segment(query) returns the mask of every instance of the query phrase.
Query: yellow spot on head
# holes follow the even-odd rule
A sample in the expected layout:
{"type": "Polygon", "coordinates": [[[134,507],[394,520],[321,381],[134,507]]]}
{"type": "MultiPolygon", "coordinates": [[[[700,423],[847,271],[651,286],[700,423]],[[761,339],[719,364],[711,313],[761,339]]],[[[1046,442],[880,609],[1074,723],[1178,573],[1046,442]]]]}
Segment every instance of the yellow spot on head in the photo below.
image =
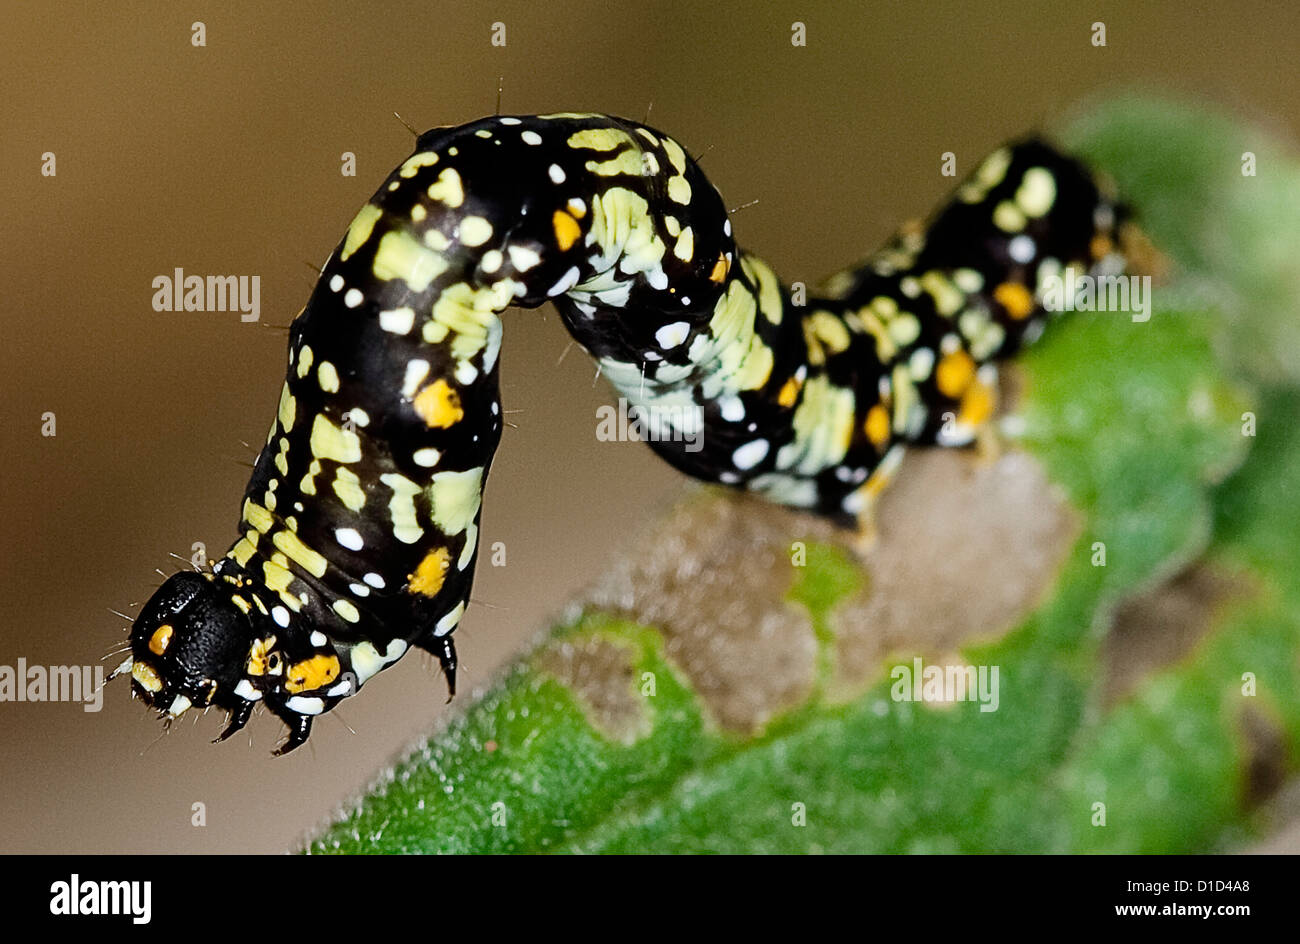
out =
{"type": "Polygon", "coordinates": [[[566,251],[581,237],[581,228],[573,216],[563,210],[555,210],[552,221],[557,245],[561,251],[566,251]]]}
{"type": "Polygon", "coordinates": [[[333,682],[340,674],[340,665],[336,655],[320,653],[290,666],[286,674],[285,689],[294,694],[319,689],[333,682]]]}
{"type": "Polygon", "coordinates": [[[150,638],[148,644],[148,648],[156,655],[162,655],[166,650],[172,638],[174,630],[170,624],[162,624],[155,631],[150,638]]]}
{"type": "Polygon", "coordinates": [[[728,266],[724,256],[719,256],[709,276],[710,281],[717,283],[723,282],[727,276],[728,266]]]}
{"type": "Polygon", "coordinates": [[[450,560],[450,554],[444,546],[431,551],[422,559],[415,572],[409,576],[408,592],[434,597],[442,588],[450,560]]]}
{"type": "Polygon", "coordinates": [[[1030,315],[1033,311],[1035,306],[1034,299],[1026,287],[1018,283],[1006,282],[998,285],[994,292],[994,298],[1007,312],[1012,319],[1022,320],[1030,315]]]}
{"type": "Polygon", "coordinates": [[[464,415],[459,393],[441,378],[422,389],[413,400],[413,408],[430,428],[447,428],[459,422],[464,415]]]}
{"type": "Polygon", "coordinates": [[[161,679],[153,668],[144,662],[135,662],[132,667],[132,678],[148,692],[155,693],[161,690],[163,686],[161,679]]]}
{"type": "Polygon", "coordinates": [[[936,386],[943,395],[954,399],[960,396],[970,384],[975,375],[975,362],[965,350],[959,349],[942,357],[936,369],[936,386]]]}

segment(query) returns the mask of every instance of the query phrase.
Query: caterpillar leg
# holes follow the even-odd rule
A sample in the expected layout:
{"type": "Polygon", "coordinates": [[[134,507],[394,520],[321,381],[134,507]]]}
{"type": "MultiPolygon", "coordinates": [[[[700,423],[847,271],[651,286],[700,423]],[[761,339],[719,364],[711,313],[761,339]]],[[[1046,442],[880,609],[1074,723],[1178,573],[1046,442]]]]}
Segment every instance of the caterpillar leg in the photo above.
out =
{"type": "Polygon", "coordinates": [[[454,698],[456,691],[456,681],[458,665],[458,658],[451,633],[436,635],[428,633],[423,637],[416,641],[415,645],[429,652],[438,658],[445,679],[448,687],[448,703],[454,698]]]}
{"type": "Polygon", "coordinates": [[[905,450],[903,446],[897,444],[890,448],[870,475],[854,494],[857,518],[856,533],[851,542],[852,550],[861,558],[866,556],[874,547],[878,539],[878,529],[876,521],[876,505],[880,495],[890,484],[902,460],[905,450]]]}
{"type": "Polygon", "coordinates": [[[227,727],[223,731],[212,743],[218,743],[227,739],[245,727],[251,717],[255,702],[245,700],[240,702],[238,706],[230,711],[227,727]]]}
{"type": "Polygon", "coordinates": [[[289,735],[286,741],[273,752],[273,756],[282,756],[294,750],[307,741],[311,731],[313,716],[304,714],[294,714],[291,719],[284,719],[289,726],[289,735]]]}

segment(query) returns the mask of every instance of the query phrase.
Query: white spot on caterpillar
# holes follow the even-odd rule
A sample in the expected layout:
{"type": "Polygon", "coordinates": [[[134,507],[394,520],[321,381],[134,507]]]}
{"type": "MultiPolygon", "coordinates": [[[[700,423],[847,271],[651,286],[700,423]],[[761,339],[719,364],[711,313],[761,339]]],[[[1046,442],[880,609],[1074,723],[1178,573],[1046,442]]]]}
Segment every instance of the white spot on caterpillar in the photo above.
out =
{"type": "Polygon", "coordinates": [[[480,268],[485,272],[490,274],[498,271],[503,261],[503,255],[499,250],[493,249],[485,253],[480,263],[480,268]]]}
{"type": "Polygon", "coordinates": [[[564,293],[577,284],[580,274],[579,269],[575,266],[569,269],[562,278],[551,287],[547,293],[547,297],[553,297],[564,293]]]}
{"type": "Polygon", "coordinates": [[[530,130],[526,130],[521,135],[522,140],[529,145],[540,145],[542,142],[542,137],[534,131],[530,130]]]}
{"type": "Polygon", "coordinates": [[[412,398],[423,382],[429,371],[430,365],[428,361],[420,358],[414,358],[407,363],[405,375],[401,391],[404,399],[412,398]]]}
{"type": "Polygon", "coordinates": [[[688,322],[678,321],[664,326],[658,329],[655,335],[657,343],[665,350],[673,348],[681,344],[689,334],[690,326],[688,322]]]}
{"type": "Polygon", "coordinates": [[[366,597],[370,594],[370,589],[362,584],[353,583],[349,585],[349,589],[355,596],[362,597],[366,597]]]}
{"type": "Polygon", "coordinates": [[[319,648],[324,646],[328,640],[325,634],[319,631],[313,631],[309,638],[312,646],[319,648]]]}
{"type": "Polygon", "coordinates": [[[512,265],[520,272],[525,272],[537,265],[540,261],[540,255],[532,249],[527,247],[513,245],[508,247],[508,251],[512,265]]]}
{"type": "Polygon", "coordinates": [[[1026,264],[1032,261],[1036,248],[1034,241],[1029,235],[1021,234],[1014,237],[1008,244],[1008,253],[1015,262],[1026,264]]]}
{"type": "Polygon", "coordinates": [[[358,684],[362,684],[381,670],[401,657],[407,649],[407,644],[404,640],[396,639],[390,642],[382,654],[369,642],[364,642],[354,647],[350,653],[352,668],[357,676],[358,684]]]}
{"type": "Polygon", "coordinates": [[[306,715],[319,715],[324,711],[325,705],[324,700],[318,697],[294,696],[285,701],[286,707],[295,712],[306,715]]]}
{"type": "Polygon", "coordinates": [[[351,528],[340,528],[335,530],[335,536],[337,543],[346,548],[355,551],[361,550],[364,546],[363,540],[359,532],[351,528]]]}
{"type": "Polygon", "coordinates": [[[566,180],[566,176],[562,168],[557,164],[551,164],[548,169],[548,173],[552,182],[557,185],[562,183],[566,180]]]}
{"type": "Polygon", "coordinates": [[[282,606],[278,605],[272,608],[271,613],[272,617],[277,624],[284,628],[288,628],[290,621],[290,615],[287,609],[282,606]]]}
{"type": "Polygon", "coordinates": [[[383,589],[386,585],[384,579],[379,574],[372,572],[368,572],[363,577],[363,581],[367,584],[377,589],[383,589]]]}
{"type": "Polygon", "coordinates": [[[756,466],[767,456],[770,447],[768,441],[764,439],[758,439],[737,448],[734,452],[732,457],[733,465],[742,470],[749,470],[756,466]]]}
{"type": "Polygon", "coordinates": [[[441,618],[435,626],[435,635],[439,636],[443,636],[455,629],[464,613],[464,603],[462,600],[456,607],[441,618]]]}
{"type": "Polygon", "coordinates": [[[355,308],[359,306],[364,299],[364,295],[358,288],[350,288],[344,296],[344,303],[349,308],[355,308]]]}
{"type": "Polygon", "coordinates": [[[367,412],[363,409],[359,407],[354,407],[345,414],[345,419],[351,419],[356,425],[364,427],[369,425],[370,418],[367,412]]]}
{"type": "Polygon", "coordinates": [[[247,701],[254,702],[262,699],[262,693],[252,686],[248,679],[241,679],[234,689],[235,694],[247,701]]]}
{"type": "Polygon", "coordinates": [[[410,332],[414,324],[415,314],[414,310],[407,305],[396,309],[381,311],[379,315],[379,323],[382,330],[399,335],[404,335],[410,332]]]}
{"type": "Polygon", "coordinates": [[[743,401],[738,396],[728,395],[719,398],[718,402],[722,418],[729,422],[739,422],[745,418],[745,409],[743,401]]]}
{"type": "Polygon", "coordinates": [[[412,458],[416,464],[426,468],[435,466],[441,458],[441,454],[439,450],[431,447],[427,447],[415,451],[412,458]]]}
{"type": "Polygon", "coordinates": [[[345,283],[344,278],[338,274],[332,275],[332,277],[329,283],[330,291],[337,292],[341,290],[345,283]]]}

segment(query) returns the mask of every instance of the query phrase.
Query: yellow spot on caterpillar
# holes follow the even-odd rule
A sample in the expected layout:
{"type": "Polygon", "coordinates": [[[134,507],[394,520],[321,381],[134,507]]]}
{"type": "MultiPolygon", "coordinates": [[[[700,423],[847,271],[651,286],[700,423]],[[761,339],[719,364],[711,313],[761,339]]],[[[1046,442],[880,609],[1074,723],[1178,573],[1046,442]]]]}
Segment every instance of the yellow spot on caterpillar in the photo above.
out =
{"type": "Polygon", "coordinates": [[[299,486],[300,490],[305,494],[314,496],[316,492],[314,477],[321,471],[322,467],[319,460],[313,459],[309,466],[308,471],[303,477],[299,486]]]}
{"type": "Polygon", "coordinates": [[[415,176],[421,167],[436,165],[439,158],[435,152],[419,152],[408,158],[401,166],[398,171],[399,175],[403,178],[409,179],[415,176]]]}
{"type": "Polygon", "coordinates": [[[459,231],[459,239],[465,246],[480,246],[492,237],[493,229],[491,224],[485,217],[475,215],[466,217],[461,221],[459,231]]]}
{"type": "Polygon", "coordinates": [[[365,505],[365,492],[360,486],[360,481],[357,475],[349,469],[342,467],[338,467],[332,487],[336,495],[346,508],[354,512],[359,512],[365,505]]]}
{"type": "Polygon", "coordinates": [[[311,367],[314,357],[314,353],[310,345],[304,345],[299,356],[297,368],[297,375],[300,379],[306,376],[311,367]]]}
{"type": "Polygon", "coordinates": [[[444,546],[431,551],[422,559],[415,572],[409,576],[408,592],[434,597],[443,586],[445,575],[450,563],[450,554],[444,546]]]}
{"type": "Polygon", "coordinates": [[[742,254],[741,261],[742,268],[758,288],[758,307],[771,324],[779,324],[782,318],[783,308],[782,299],[779,287],[779,281],[774,272],[759,258],[742,254]]]}
{"type": "Polygon", "coordinates": [[[1057,193],[1056,185],[1053,175],[1044,167],[1032,167],[1025,172],[1015,196],[1016,203],[1026,216],[1033,218],[1039,217],[1048,212],[1055,200],[1057,193]]]}
{"type": "Polygon", "coordinates": [[[328,361],[322,361],[317,370],[319,385],[323,391],[333,393],[338,391],[339,387],[339,379],[337,371],[333,364],[328,361]]]}
{"type": "Polygon", "coordinates": [[[317,578],[323,577],[327,569],[327,561],[322,555],[306,546],[298,536],[291,532],[282,530],[276,532],[272,537],[272,543],[289,558],[317,578]]]}
{"type": "Polygon", "coordinates": [[[260,676],[265,675],[269,666],[269,658],[270,652],[276,641],[276,637],[272,636],[265,639],[255,640],[251,646],[245,668],[246,674],[253,676],[260,676]]]}
{"type": "Polygon", "coordinates": [[[408,478],[398,473],[385,473],[380,476],[380,481],[393,491],[388,507],[394,535],[399,541],[408,544],[413,544],[421,538],[424,532],[417,515],[414,499],[421,489],[408,478]]]}
{"type": "Polygon", "coordinates": [[[155,693],[162,689],[163,683],[154,669],[146,663],[140,662],[135,662],[132,667],[132,678],[148,692],[155,693]]]}
{"type": "Polygon", "coordinates": [[[430,199],[441,202],[449,207],[454,208],[461,206],[464,201],[464,191],[461,179],[457,171],[450,167],[443,170],[435,182],[428,187],[427,193],[430,199]]]}
{"type": "Polygon", "coordinates": [[[267,532],[272,528],[274,521],[272,514],[262,506],[254,502],[250,499],[246,499],[243,508],[243,519],[257,531],[263,533],[267,532]]]}
{"type": "Polygon", "coordinates": [[[959,349],[942,357],[937,367],[935,377],[937,388],[943,395],[954,399],[960,396],[968,387],[975,375],[975,363],[969,354],[964,350],[959,349]]]}
{"type": "Polygon", "coordinates": [[[688,226],[678,236],[672,253],[678,258],[685,262],[689,263],[692,259],[694,254],[694,236],[692,228],[688,226]]]}
{"type": "Polygon", "coordinates": [[[269,589],[278,593],[286,590],[292,581],[292,573],[285,568],[272,561],[263,561],[263,567],[265,582],[269,589]]]}
{"type": "Polygon", "coordinates": [[[573,216],[563,210],[556,210],[553,215],[552,223],[557,245],[561,251],[566,251],[581,237],[581,228],[573,216]]]}
{"type": "Polygon", "coordinates": [[[652,174],[657,169],[657,165],[650,167],[654,159],[652,155],[630,149],[624,151],[604,162],[599,162],[590,160],[585,162],[585,169],[599,176],[614,176],[620,174],[634,176],[642,176],[645,170],[650,170],[652,174]]]}
{"type": "Polygon", "coordinates": [[[256,549],[256,538],[259,533],[255,531],[250,535],[244,535],[229,551],[228,556],[236,561],[241,567],[245,567],[248,563],[256,549]]]}
{"type": "Polygon", "coordinates": [[[348,622],[353,623],[358,623],[360,619],[360,614],[356,607],[350,601],[343,599],[338,599],[332,603],[332,609],[341,617],[348,622]]]}
{"type": "Polygon", "coordinates": [[[1005,232],[1018,232],[1022,230],[1026,223],[1025,215],[1014,203],[1004,200],[995,207],[992,218],[994,224],[1005,232]]]}
{"type": "Polygon", "coordinates": [[[479,467],[461,472],[453,471],[436,473],[426,491],[431,505],[431,516],[435,524],[448,536],[458,535],[473,521],[480,508],[483,467],[479,467]]]}
{"type": "Polygon", "coordinates": [[[882,404],[876,403],[868,410],[864,425],[864,430],[870,442],[879,450],[887,443],[890,435],[890,420],[888,412],[882,404]]]}
{"type": "Polygon", "coordinates": [[[333,423],[323,414],[317,414],[314,420],[310,440],[310,446],[313,456],[317,459],[328,459],[341,463],[350,463],[360,461],[362,454],[360,440],[356,432],[341,428],[333,423]]]}
{"type": "Polygon", "coordinates": [[[790,408],[796,403],[801,385],[799,381],[794,377],[790,377],[784,384],[778,394],[778,404],[785,408],[790,408]]]}
{"type": "Polygon", "coordinates": [[[825,311],[816,311],[810,317],[814,333],[832,352],[837,353],[841,352],[848,348],[851,340],[848,330],[842,320],[825,311]]]}
{"type": "Polygon", "coordinates": [[[994,299],[1006,310],[1010,317],[1016,320],[1022,320],[1030,315],[1034,309],[1034,299],[1026,287],[1018,283],[1005,282],[998,285],[994,292],[994,299]]]}
{"type": "Polygon", "coordinates": [[[1097,234],[1090,242],[1090,254],[1093,259],[1101,259],[1112,251],[1113,247],[1113,243],[1109,237],[1102,234],[1097,234]]]}
{"type": "Polygon", "coordinates": [[[372,233],[375,223],[381,218],[382,212],[379,207],[367,203],[357,214],[349,227],[340,256],[340,261],[345,261],[362,245],[368,240],[372,233]]]}
{"type": "Polygon", "coordinates": [[[410,233],[396,230],[387,232],[381,237],[372,267],[373,275],[384,281],[402,279],[412,291],[421,292],[428,288],[432,281],[449,268],[445,257],[427,248],[410,233]]]}
{"type": "Polygon", "coordinates": [[[938,313],[946,317],[950,317],[960,309],[964,300],[964,295],[940,272],[932,270],[925,273],[919,280],[920,286],[931,295],[938,313]]]}
{"type": "Polygon", "coordinates": [[[726,278],[728,267],[725,256],[719,256],[709,276],[710,281],[717,283],[722,283],[726,278]]]}
{"type": "Polygon", "coordinates": [[[340,665],[336,655],[321,653],[290,666],[286,674],[285,688],[288,692],[296,694],[321,688],[335,680],[340,675],[340,665]]]}
{"type": "Polygon", "coordinates": [[[248,602],[241,596],[237,594],[231,594],[231,600],[244,614],[248,614],[251,608],[248,602]]]}
{"type": "Polygon", "coordinates": [[[150,638],[148,645],[149,650],[156,655],[162,655],[166,650],[173,636],[174,630],[170,624],[162,624],[155,631],[150,638]]]}
{"type": "Polygon", "coordinates": [[[674,176],[668,181],[667,190],[669,196],[674,202],[685,205],[690,203],[692,193],[691,188],[684,176],[674,176]]]}
{"type": "Polygon", "coordinates": [[[295,419],[296,409],[296,401],[290,390],[287,381],[283,386],[279,402],[277,415],[280,425],[286,433],[292,429],[295,419]]]}
{"type": "Polygon", "coordinates": [[[962,398],[959,411],[958,421],[965,425],[976,427],[983,425],[993,414],[996,403],[996,398],[992,389],[984,383],[978,381],[971,385],[962,398]]]}
{"type": "Polygon", "coordinates": [[[415,411],[430,428],[447,428],[459,422],[465,416],[459,393],[440,377],[433,383],[423,388],[415,397],[412,404],[415,411]]]}
{"type": "Polygon", "coordinates": [[[678,174],[684,173],[686,168],[686,160],[684,151],[676,141],[670,138],[664,138],[662,144],[671,164],[678,174]]]}
{"type": "Polygon", "coordinates": [[[566,142],[570,147],[598,151],[609,151],[626,144],[636,148],[635,142],[625,132],[617,129],[607,128],[591,128],[573,133],[566,142]]]}

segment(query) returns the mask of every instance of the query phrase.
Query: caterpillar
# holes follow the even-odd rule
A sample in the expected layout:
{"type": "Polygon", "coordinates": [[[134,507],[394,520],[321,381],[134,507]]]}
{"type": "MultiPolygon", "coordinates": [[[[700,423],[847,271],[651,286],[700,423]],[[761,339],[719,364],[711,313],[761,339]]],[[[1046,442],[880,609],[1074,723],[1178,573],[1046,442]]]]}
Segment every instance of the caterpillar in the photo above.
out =
{"type": "Polygon", "coordinates": [[[273,421],[245,492],[237,542],[208,572],[175,573],[145,604],[130,631],[131,654],[113,673],[130,675],[134,693],[171,720],[196,705],[230,712],[220,741],[244,727],[259,701],[288,725],[280,755],[306,742],[313,722],[415,646],[436,655],[453,696],[458,664],[452,635],[465,612],[475,569],[483,486],[503,428],[498,379],[502,311],[551,304],[622,396],[652,417],[651,447],[681,472],[862,527],[907,445],[968,445],[995,412],[998,362],[1039,335],[1048,317],[1040,302],[1044,283],[1070,267],[1094,272],[1122,270],[1122,208],[1082,165],[1034,137],[1004,147],[985,160],[925,226],[910,226],[864,262],[831,278],[822,296],[797,299],[762,260],[738,248],[723,199],[679,143],[645,124],[599,114],[567,114],[499,116],[426,132],[355,217],[290,330],[287,373],[273,421]],[[689,450],[669,426],[692,414],[702,423],[701,447],[689,450]]]}

